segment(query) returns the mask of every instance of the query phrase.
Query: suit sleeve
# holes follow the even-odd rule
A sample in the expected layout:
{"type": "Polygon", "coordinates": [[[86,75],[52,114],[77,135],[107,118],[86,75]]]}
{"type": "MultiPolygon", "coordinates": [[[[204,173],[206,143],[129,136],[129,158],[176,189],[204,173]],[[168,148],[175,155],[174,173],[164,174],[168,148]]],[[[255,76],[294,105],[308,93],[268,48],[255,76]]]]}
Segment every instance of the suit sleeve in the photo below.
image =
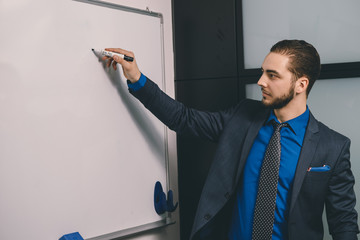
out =
{"type": "Polygon", "coordinates": [[[136,91],[129,89],[130,93],[143,103],[143,105],[161,121],[172,130],[173,130],[180,134],[187,134],[207,139],[211,141],[217,141],[223,129],[226,122],[231,116],[232,110],[211,113],[188,108],[181,103],[171,98],[162,91],[160,89],[154,82],[149,79],[147,79],[144,87],[136,91]]]}
{"type": "Polygon", "coordinates": [[[334,240],[341,240],[345,239],[350,240],[357,240],[357,233],[359,232],[357,222],[357,213],[355,209],[356,199],[353,187],[354,187],[354,177],[350,168],[350,140],[347,139],[343,146],[333,173],[329,183],[328,196],[326,200],[326,206],[327,218],[330,232],[334,240]]]}

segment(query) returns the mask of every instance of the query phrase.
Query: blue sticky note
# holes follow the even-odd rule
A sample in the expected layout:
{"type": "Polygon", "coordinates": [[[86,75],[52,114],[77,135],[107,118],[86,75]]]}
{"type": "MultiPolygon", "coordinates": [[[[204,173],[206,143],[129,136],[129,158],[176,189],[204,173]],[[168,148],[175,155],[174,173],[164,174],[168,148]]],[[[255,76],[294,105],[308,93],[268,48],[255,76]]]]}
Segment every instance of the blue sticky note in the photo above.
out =
{"type": "Polygon", "coordinates": [[[68,234],[61,237],[59,240],[84,240],[80,234],[78,233],[80,232],[76,232],[74,233],[68,234]]]}

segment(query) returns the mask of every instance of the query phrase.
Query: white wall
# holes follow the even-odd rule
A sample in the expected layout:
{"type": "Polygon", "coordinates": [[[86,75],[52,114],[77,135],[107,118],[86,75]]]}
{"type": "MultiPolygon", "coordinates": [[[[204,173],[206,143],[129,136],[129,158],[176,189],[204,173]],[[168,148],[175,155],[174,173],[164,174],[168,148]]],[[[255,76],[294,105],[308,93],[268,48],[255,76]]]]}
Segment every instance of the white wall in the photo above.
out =
{"type": "MultiPolygon", "coordinates": [[[[149,9],[150,11],[162,13],[164,18],[164,37],[165,59],[165,69],[166,91],[171,97],[175,98],[174,83],[174,64],[172,22],[172,10],[171,1],[157,0],[108,0],[108,2],[140,9],[149,9]]],[[[127,239],[131,240],[169,240],[167,239],[175,240],[180,239],[179,218],[179,208],[172,215],[172,219],[176,221],[176,224],[167,227],[162,229],[156,230],[133,237],[127,239]]],[[[178,187],[177,164],[176,139],[176,135],[173,131],[168,131],[169,150],[170,172],[170,187],[174,192],[174,201],[178,201],[178,187]]],[[[140,69],[141,71],[141,63],[138,63],[140,69]]]]}

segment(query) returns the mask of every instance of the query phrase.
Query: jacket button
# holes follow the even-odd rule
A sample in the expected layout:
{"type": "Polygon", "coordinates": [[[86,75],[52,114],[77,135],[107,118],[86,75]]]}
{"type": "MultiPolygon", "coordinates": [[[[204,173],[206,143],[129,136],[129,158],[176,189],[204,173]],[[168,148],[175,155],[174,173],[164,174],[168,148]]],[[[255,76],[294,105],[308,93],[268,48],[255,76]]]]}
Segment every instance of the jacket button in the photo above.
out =
{"type": "Polygon", "coordinates": [[[210,220],[211,219],[211,215],[210,214],[206,214],[204,217],[205,220],[210,220]]]}

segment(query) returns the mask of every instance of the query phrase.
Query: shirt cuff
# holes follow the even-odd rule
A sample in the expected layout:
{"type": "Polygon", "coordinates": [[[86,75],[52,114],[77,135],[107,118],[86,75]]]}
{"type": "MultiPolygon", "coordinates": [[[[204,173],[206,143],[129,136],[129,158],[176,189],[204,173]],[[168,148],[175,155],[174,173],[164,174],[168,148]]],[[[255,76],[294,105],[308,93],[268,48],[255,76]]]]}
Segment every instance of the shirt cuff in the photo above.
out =
{"type": "Polygon", "coordinates": [[[146,76],[141,73],[140,79],[137,82],[133,83],[132,83],[128,80],[127,82],[129,90],[130,89],[135,92],[136,91],[137,91],[143,87],[144,87],[145,84],[147,79],[146,76]]]}

